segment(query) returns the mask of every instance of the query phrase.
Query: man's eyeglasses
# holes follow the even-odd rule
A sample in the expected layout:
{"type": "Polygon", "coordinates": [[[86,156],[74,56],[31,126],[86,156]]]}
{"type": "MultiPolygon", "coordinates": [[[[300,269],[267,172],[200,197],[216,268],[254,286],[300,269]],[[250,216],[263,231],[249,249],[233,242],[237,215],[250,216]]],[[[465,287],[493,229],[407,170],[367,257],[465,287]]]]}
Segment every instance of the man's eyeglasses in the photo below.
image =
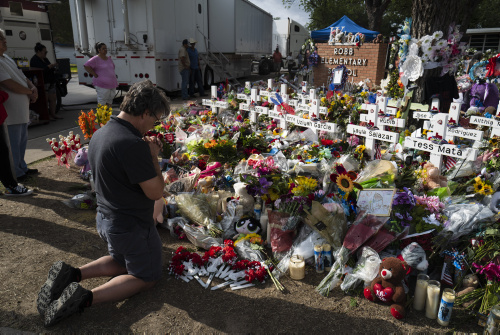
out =
{"type": "MultiPolygon", "coordinates": [[[[154,123],[154,126],[156,126],[160,125],[162,121],[157,116],[154,112],[150,112],[150,114],[154,116],[156,120],[154,123]]],[[[162,114],[162,119],[166,118],[163,115],[162,114]]]]}

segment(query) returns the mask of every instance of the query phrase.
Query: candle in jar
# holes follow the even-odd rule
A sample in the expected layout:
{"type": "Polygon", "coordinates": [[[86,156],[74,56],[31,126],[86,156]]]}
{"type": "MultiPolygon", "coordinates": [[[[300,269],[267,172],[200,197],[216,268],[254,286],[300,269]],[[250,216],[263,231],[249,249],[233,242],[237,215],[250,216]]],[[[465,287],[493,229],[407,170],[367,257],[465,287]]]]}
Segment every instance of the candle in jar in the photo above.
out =
{"type": "Polygon", "coordinates": [[[444,326],[448,326],[450,320],[455,299],[455,292],[453,289],[447,288],[448,289],[444,289],[442,296],[437,318],[437,322],[441,325],[444,326]]]}
{"type": "Polygon", "coordinates": [[[290,273],[290,277],[295,280],[300,280],[304,278],[305,276],[305,262],[303,257],[299,255],[293,255],[290,260],[289,269],[290,273]]]}
{"type": "Polygon", "coordinates": [[[315,267],[317,273],[323,273],[324,271],[324,265],[323,250],[323,246],[320,244],[314,246],[315,267]]]}
{"type": "Polygon", "coordinates": [[[430,280],[428,283],[427,291],[426,304],[426,317],[432,319],[436,319],[437,317],[438,310],[440,299],[440,284],[439,282],[434,280],[430,280]]]}
{"type": "Polygon", "coordinates": [[[424,310],[426,301],[427,294],[427,290],[429,278],[426,274],[420,274],[417,276],[417,280],[415,292],[413,304],[413,308],[418,311],[420,311],[424,310]]]}

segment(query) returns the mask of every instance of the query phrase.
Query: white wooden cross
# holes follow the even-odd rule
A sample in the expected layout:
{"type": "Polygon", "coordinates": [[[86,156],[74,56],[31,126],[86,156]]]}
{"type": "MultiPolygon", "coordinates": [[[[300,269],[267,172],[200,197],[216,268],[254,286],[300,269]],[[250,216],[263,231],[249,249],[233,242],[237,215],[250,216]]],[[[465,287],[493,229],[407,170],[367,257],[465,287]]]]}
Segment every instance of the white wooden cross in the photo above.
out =
{"type": "MultiPolygon", "coordinates": [[[[454,142],[456,137],[459,137],[474,140],[473,148],[480,148],[484,133],[483,131],[472,129],[466,129],[457,125],[459,121],[461,108],[462,103],[457,103],[453,102],[450,106],[449,116],[448,123],[455,122],[457,126],[455,127],[448,127],[446,135],[446,140],[454,142]]],[[[428,130],[428,137],[434,135],[434,124],[429,121],[425,121],[423,128],[428,130]]]]}
{"type": "Polygon", "coordinates": [[[385,96],[383,94],[381,90],[380,89],[377,93],[376,103],[378,106],[380,111],[384,112],[385,115],[386,111],[386,110],[388,102],[388,98],[385,96]]]}
{"type": "Polygon", "coordinates": [[[202,99],[202,105],[205,106],[210,106],[214,114],[218,114],[219,108],[226,109],[230,106],[229,105],[227,101],[217,101],[217,86],[213,85],[211,87],[211,99],[202,99]]]}
{"type": "Polygon", "coordinates": [[[500,121],[493,118],[489,118],[476,116],[471,116],[470,121],[471,124],[475,124],[483,126],[486,126],[491,128],[490,134],[490,138],[494,136],[500,136],[500,121]]]}
{"type": "Polygon", "coordinates": [[[425,119],[429,120],[432,118],[433,114],[429,112],[429,105],[425,105],[417,103],[411,103],[410,105],[410,109],[413,113],[412,114],[415,119],[425,119]]]}
{"type": "MultiPolygon", "coordinates": [[[[477,149],[469,148],[463,149],[451,144],[437,144],[427,139],[422,139],[414,137],[405,137],[404,147],[430,152],[430,162],[440,170],[443,168],[443,156],[450,156],[456,158],[468,160],[475,160],[477,156],[478,151],[477,149]]],[[[439,113],[434,116],[430,122],[433,123],[433,132],[434,136],[439,136],[443,139],[445,139],[447,135],[448,121],[449,115],[445,113],[439,113]]]]}
{"type": "MultiPolygon", "coordinates": [[[[352,124],[348,124],[347,129],[347,133],[363,137],[365,137],[365,144],[366,150],[369,156],[373,159],[375,155],[375,141],[378,140],[395,144],[398,143],[399,137],[399,133],[391,132],[383,130],[369,129],[365,127],[357,125],[352,124]]],[[[378,114],[379,110],[379,105],[375,104],[363,104],[362,109],[368,110],[368,114],[364,117],[371,127],[381,127],[379,116],[378,114]]]]}

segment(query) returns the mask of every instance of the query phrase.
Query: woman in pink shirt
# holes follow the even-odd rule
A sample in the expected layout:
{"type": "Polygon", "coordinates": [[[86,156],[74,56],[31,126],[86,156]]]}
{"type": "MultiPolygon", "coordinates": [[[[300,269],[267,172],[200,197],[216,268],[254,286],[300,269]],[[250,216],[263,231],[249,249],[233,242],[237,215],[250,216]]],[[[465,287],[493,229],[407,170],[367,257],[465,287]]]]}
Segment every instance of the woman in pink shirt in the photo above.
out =
{"type": "Polygon", "coordinates": [[[84,66],[85,70],[93,76],[93,84],[96,89],[98,104],[103,105],[111,105],[116,92],[116,88],[118,85],[115,73],[115,66],[111,58],[107,56],[107,46],[101,42],[95,44],[95,49],[98,54],[87,61],[84,66]]]}

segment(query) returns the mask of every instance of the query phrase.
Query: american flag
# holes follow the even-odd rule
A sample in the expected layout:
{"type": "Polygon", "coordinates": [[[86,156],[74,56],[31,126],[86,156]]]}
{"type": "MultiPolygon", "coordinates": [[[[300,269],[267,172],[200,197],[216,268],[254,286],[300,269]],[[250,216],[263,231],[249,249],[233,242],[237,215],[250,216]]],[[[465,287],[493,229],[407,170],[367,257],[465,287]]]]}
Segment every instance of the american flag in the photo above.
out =
{"type": "Polygon", "coordinates": [[[457,163],[457,161],[452,157],[448,156],[446,160],[446,162],[445,166],[446,170],[449,170],[454,167],[457,163]]]}
{"type": "Polygon", "coordinates": [[[380,159],[382,158],[381,147],[380,149],[380,144],[377,143],[375,146],[375,159],[380,159]]]}

